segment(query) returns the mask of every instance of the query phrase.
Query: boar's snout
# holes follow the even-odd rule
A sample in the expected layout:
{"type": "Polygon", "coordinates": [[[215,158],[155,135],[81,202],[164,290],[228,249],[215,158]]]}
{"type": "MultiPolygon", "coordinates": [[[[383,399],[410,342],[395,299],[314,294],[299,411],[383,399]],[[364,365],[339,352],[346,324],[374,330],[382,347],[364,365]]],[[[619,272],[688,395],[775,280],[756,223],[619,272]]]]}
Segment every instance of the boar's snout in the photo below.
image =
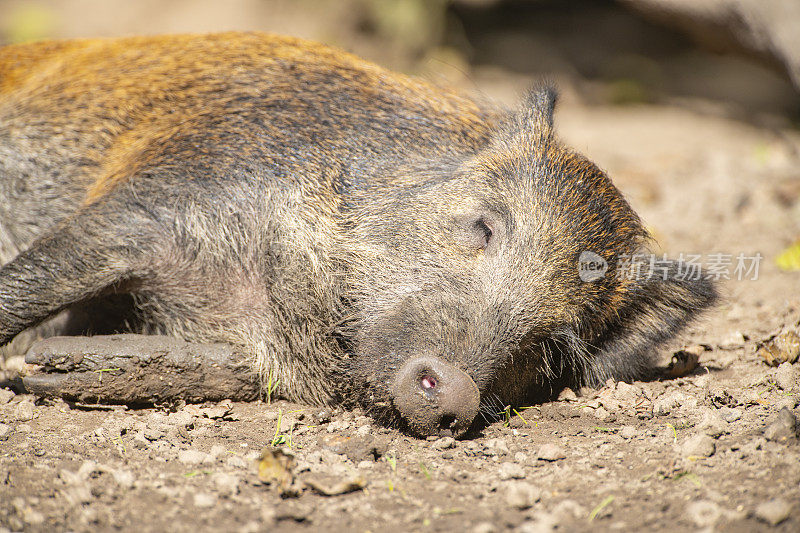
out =
{"type": "Polygon", "coordinates": [[[469,428],[478,412],[480,403],[480,393],[475,383],[467,373],[435,357],[420,357],[406,362],[397,373],[392,383],[391,390],[393,402],[412,430],[422,436],[437,435],[446,435],[459,436],[469,428]]]}

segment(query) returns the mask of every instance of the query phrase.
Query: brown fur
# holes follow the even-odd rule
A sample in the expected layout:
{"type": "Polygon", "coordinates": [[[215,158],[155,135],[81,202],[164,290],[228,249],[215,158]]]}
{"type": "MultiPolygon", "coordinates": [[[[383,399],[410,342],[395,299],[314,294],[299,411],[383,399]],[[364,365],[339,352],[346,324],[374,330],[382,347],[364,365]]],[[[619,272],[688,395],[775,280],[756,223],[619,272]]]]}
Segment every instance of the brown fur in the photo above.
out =
{"type": "Polygon", "coordinates": [[[609,260],[612,274],[619,256],[646,249],[646,231],[617,189],[595,165],[558,142],[553,131],[554,91],[540,87],[514,112],[497,109],[417,79],[393,73],[337,50],[300,40],[254,33],[230,33],[204,36],[166,36],[12,46],[0,49],[0,193],[0,244],[9,250],[0,274],[0,342],[65,308],[130,293],[135,304],[121,329],[172,335],[199,342],[225,341],[237,347],[263,378],[280,379],[283,396],[319,403],[350,399],[392,419],[391,376],[405,360],[423,353],[469,373],[486,402],[519,402],[559,383],[594,383],[607,377],[630,378],[646,374],[654,345],[671,335],[715,297],[710,283],[607,278],[587,284],[578,279],[576,263],[579,252],[589,249],[609,260]]]}

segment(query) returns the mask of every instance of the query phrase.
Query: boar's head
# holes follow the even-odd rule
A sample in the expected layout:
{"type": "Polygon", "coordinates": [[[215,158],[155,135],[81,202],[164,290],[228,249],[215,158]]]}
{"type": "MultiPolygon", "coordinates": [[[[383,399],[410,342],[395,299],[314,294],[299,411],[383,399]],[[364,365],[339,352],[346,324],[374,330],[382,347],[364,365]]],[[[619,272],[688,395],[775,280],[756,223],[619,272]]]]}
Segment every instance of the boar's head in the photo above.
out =
{"type": "Polygon", "coordinates": [[[559,386],[595,385],[609,378],[626,380],[644,376],[651,367],[655,345],[675,334],[695,314],[712,303],[716,293],[711,282],[681,277],[680,263],[665,260],[642,265],[638,272],[623,273],[624,260],[646,250],[648,235],[634,212],[603,171],[584,157],[563,146],[553,134],[554,90],[544,87],[531,92],[519,111],[506,117],[480,151],[406,165],[396,171],[403,176],[362,205],[349,221],[347,291],[354,318],[351,324],[352,353],[348,371],[357,400],[380,419],[399,422],[418,435],[463,434],[481,414],[494,416],[506,405],[516,405],[553,394],[559,386]]]}

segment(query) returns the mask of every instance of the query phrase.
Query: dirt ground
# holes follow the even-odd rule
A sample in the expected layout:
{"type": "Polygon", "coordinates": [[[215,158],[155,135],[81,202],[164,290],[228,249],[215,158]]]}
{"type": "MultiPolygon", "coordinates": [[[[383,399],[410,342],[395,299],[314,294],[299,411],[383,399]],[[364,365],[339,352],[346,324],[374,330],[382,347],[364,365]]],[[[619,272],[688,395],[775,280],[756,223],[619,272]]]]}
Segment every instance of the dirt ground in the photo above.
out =
{"type": "MultiPolygon", "coordinates": [[[[698,369],[683,377],[631,383],[609,383],[599,390],[563,391],[558,400],[502,414],[478,434],[463,440],[421,440],[376,425],[361,413],[293,404],[284,401],[173,406],[136,409],[119,406],[84,406],[46,400],[0,388],[0,531],[308,531],[531,531],[800,531],[800,446],[795,430],[800,394],[800,362],[770,368],[756,352],[759,343],[780,329],[800,327],[800,272],[782,271],[775,263],[776,256],[800,236],[800,133],[777,122],[765,128],[734,120],[707,108],[663,105],[587,106],[566,82],[556,124],[563,139],[605,168],[644,220],[664,252],[674,257],[699,254],[704,265],[717,264],[725,299],[661,352],[664,366],[678,349],[693,345],[701,360],[698,369]],[[738,280],[737,258],[761,256],[756,280],[752,271],[738,280]],[[264,450],[282,449],[260,459],[264,450]]],[[[491,69],[477,69],[460,81],[490,98],[511,104],[532,79],[491,69]]],[[[10,383],[25,368],[18,357],[0,361],[0,383],[10,383]]]]}
{"type": "MultiPolygon", "coordinates": [[[[420,440],[375,425],[360,413],[329,410],[282,402],[137,409],[76,406],[0,390],[0,531],[105,530],[181,531],[342,530],[474,531],[639,530],[799,531],[800,525],[800,445],[787,428],[795,421],[783,409],[798,413],[798,364],[771,369],[755,353],[756,344],[780,327],[796,324],[800,318],[799,274],[778,270],[773,258],[800,234],[800,134],[785,129],[761,129],[731,120],[668,107],[585,107],[566,96],[556,119],[562,136],[609,171],[669,255],[700,253],[705,264],[715,253],[732,254],[724,301],[664,351],[664,364],[680,346],[701,344],[700,367],[688,376],[647,382],[611,383],[599,390],[565,391],[559,400],[513,412],[466,440],[420,440]],[[762,254],[757,279],[735,280],[735,256],[762,254]],[[273,441],[289,454],[261,464],[263,478],[293,474],[294,481],[263,483],[259,478],[259,456],[273,441]]],[[[490,77],[479,81],[484,93],[501,100],[510,98],[525,79],[499,84],[490,77]]],[[[4,373],[12,378],[21,360],[9,359],[4,373]]]]}

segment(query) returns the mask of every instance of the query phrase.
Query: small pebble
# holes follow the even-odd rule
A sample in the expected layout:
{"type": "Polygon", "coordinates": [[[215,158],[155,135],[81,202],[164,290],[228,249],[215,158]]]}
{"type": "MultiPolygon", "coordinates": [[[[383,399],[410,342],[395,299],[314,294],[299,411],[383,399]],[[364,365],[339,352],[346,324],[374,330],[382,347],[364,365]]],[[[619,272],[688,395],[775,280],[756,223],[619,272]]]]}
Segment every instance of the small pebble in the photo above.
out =
{"type": "Polygon", "coordinates": [[[477,524],[471,529],[471,533],[497,533],[499,530],[496,524],[488,521],[484,521],[477,524]]]}
{"type": "Polygon", "coordinates": [[[718,409],[718,413],[725,422],[730,423],[734,422],[740,419],[743,413],[740,409],[723,406],[718,409]]]}
{"type": "Polygon", "coordinates": [[[768,440],[778,442],[784,442],[797,438],[797,419],[792,411],[784,407],[779,412],[775,418],[764,430],[764,437],[768,440]]]}
{"type": "Polygon", "coordinates": [[[510,462],[502,462],[498,470],[499,476],[501,480],[518,479],[523,479],[525,476],[524,470],[522,466],[518,464],[510,462]]]}
{"type": "Polygon", "coordinates": [[[624,426],[620,429],[619,434],[620,436],[626,439],[631,439],[636,437],[638,433],[634,426],[624,426]]]}
{"type": "Polygon", "coordinates": [[[6,441],[9,437],[13,431],[12,427],[6,424],[0,423],[0,441],[6,441]]]}
{"type": "Polygon", "coordinates": [[[690,503],[686,508],[686,512],[690,520],[692,520],[697,527],[704,528],[713,526],[720,518],[722,511],[716,503],[708,500],[701,500],[690,503]]]}
{"type": "Polygon", "coordinates": [[[16,394],[12,391],[7,389],[0,389],[0,405],[3,405],[8,403],[15,395],[16,394]]]}
{"type": "Polygon", "coordinates": [[[225,496],[230,497],[236,496],[239,492],[240,479],[237,475],[219,472],[212,475],[211,480],[217,490],[225,496]]]}
{"type": "Polygon", "coordinates": [[[784,408],[791,410],[796,409],[798,402],[798,398],[795,396],[786,396],[779,399],[775,404],[775,408],[779,411],[784,408]]]}
{"type": "Polygon", "coordinates": [[[32,526],[38,526],[44,523],[45,519],[44,515],[40,512],[33,509],[26,509],[24,516],[24,522],[32,526]]]}
{"type": "Polygon", "coordinates": [[[182,450],[178,452],[178,459],[181,463],[192,466],[194,465],[198,465],[207,461],[211,458],[209,455],[203,452],[197,450],[193,450],[182,450]]]}
{"type": "Polygon", "coordinates": [[[211,448],[209,452],[209,456],[215,461],[224,459],[227,454],[227,449],[223,446],[218,444],[214,444],[211,448]]]}
{"type": "Polygon", "coordinates": [[[561,523],[571,519],[580,519],[587,515],[587,510],[577,502],[575,500],[567,499],[561,501],[553,508],[552,513],[555,523],[561,523]]]}
{"type": "Polygon", "coordinates": [[[322,409],[315,412],[312,417],[316,424],[321,424],[330,422],[331,418],[331,414],[330,410],[326,409],[322,409]]]}
{"type": "Polygon", "coordinates": [[[167,435],[163,427],[157,426],[152,426],[144,429],[142,434],[146,440],[151,441],[157,441],[167,435]]]}
{"type": "Polygon", "coordinates": [[[797,385],[797,372],[793,364],[785,362],[779,365],[775,374],[775,382],[780,388],[787,392],[791,392],[795,390],[797,385]]]}
{"type": "Polygon", "coordinates": [[[725,349],[734,349],[739,347],[743,345],[747,340],[743,333],[739,331],[734,331],[729,333],[725,339],[719,344],[720,348],[725,349]]]}
{"type": "Polygon", "coordinates": [[[697,426],[697,429],[709,436],[717,438],[728,431],[727,424],[715,410],[711,409],[707,409],[704,414],[700,422],[697,426]]]}
{"type": "Polygon", "coordinates": [[[508,455],[510,452],[506,440],[501,438],[492,438],[487,441],[484,447],[484,454],[490,456],[495,455],[499,456],[508,455]]]}
{"type": "Polygon", "coordinates": [[[135,477],[133,473],[128,470],[117,469],[109,471],[111,474],[118,486],[122,487],[127,489],[132,488],[135,482],[135,477]]]}
{"type": "Polygon", "coordinates": [[[547,443],[540,447],[537,453],[537,458],[541,460],[548,461],[552,462],[566,458],[566,454],[564,452],[560,447],[556,445],[551,443],[547,443]]]}
{"type": "Polygon", "coordinates": [[[558,397],[558,401],[577,401],[578,398],[576,394],[573,390],[569,388],[564,388],[561,392],[558,397]]]}
{"type": "Polygon", "coordinates": [[[188,427],[192,426],[196,418],[189,413],[183,410],[173,413],[169,414],[167,421],[169,423],[177,426],[188,427]]]}
{"type": "Polygon", "coordinates": [[[635,401],[639,396],[640,392],[639,388],[635,386],[621,381],[617,383],[616,388],[613,396],[622,402],[627,403],[631,403],[635,401]]]}
{"type": "Polygon", "coordinates": [[[540,498],[540,490],[535,486],[529,483],[521,481],[515,481],[507,484],[505,491],[505,498],[506,504],[510,507],[522,510],[529,508],[540,498]]]}
{"type": "Polygon", "coordinates": [[[707,435],[703,434],[696,434],[685,441],[681,447],[681,452],[684,457],[711,457],[715,452],[715,444],[714,439],[707,435]]]}
{"type": "Polygon", "coordinates": [[[785,500],[779,498],[767,501],[760,504],[756,507],[755,512],[756,517],[772,526],[776,526],[788,518],[792,509],[792,505],[785,500]]]}
{"type": "Polygon", "coordinates": [[[609,420],[612,414],[603,406],[599,406],[591,412],[597,418],[602,421],[609,420]]]}
{"type": "Polygon", "coordinates": [[[138,449],[144,449],[148,447],[150,441],[149,441],[143,436],[142,432],[134,434],[133,441],[133,446],[138,449]]]}
{"type": "Polygon", "coordinates": [[[227,465],[232,468],[243,469],[248,467],[248,462],[240,456],[236,455],[231,455],[225,461],[227,465]]]}
{"type": "Polygon", "coordinates": [[[554,520],[550,513],[543,513],[541,512],[536,514],[536,520],[528,520],[519,525],[515,530],[516,533],[550,533],[555,531],[554,520]]]}
{"type": "Polygon", "coordinates": [[[18,403],[14,409],[13,414],[14,418],[19,421],[31,421],[34,417],[34,406],[33,401],[25,400],[18,403]]]}
{"type": "Polygon", "coordinates": [[[528,455],[523,452],[516,452],[514,455],[514,461],[518,463],[523,463],[521,464],[527,463],[528,459],[528,455]]]}
{"type": "Polygon", "coordinates": [[[338,431],[342,431],[348,429],[350,425],[350,422],[345,420],[335,420],[330,423],[327,427],[328,433],[333,433],[338,431]]]}
{"type": "Polygon", "coordinates": [[[456,442],[454,438],[447,436],[438,439],[431,444],[434,449],[443,450],[453,448],[456,446],[456,442]]]}
{"type": "Polygon", "coordinates": [[[193,500],[195,506],[201,508],[207,508],[212,507],[216,504],[217,500],[216,496],[212,494],[204,492],[199,492],[194,495],[193,500]]]}

